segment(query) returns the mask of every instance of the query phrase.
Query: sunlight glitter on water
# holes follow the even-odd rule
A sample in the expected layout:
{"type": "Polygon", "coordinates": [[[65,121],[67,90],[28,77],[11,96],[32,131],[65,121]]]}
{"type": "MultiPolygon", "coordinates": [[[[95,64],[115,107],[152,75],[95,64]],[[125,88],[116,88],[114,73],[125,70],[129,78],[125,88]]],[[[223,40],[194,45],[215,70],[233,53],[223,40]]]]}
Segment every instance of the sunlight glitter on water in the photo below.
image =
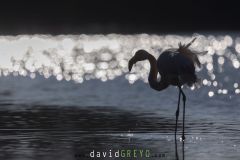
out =
{"type": "MultiPolygon", "coordinates": [[[[136,50],[141,49],[147,50],[157,58],[163,50],[170,48],[177,48],[179,42],[186,43],[190,42],[194,36],[198,39],[192,44],[191,49],[198,51],[209,51],[206,55],[200,56],[200,60],[204,67],[196,70],[199,72],[206,72],[207,75],[202,82],[205,86],[222,89],[222,94],[227,94],[223,87],[225,82],[232,80],[237,81],[234,83],[239,83],[237,78],[234,78],[233,75],[221,77],[220,73],[225,72],[225,70],[238,70],[240,66],[239,58],[240,56],[240,38],[227,35],[214,36],[212,35],[201,35],[197,34],[192,36],[168,35],[150,35],[146,34],[132,35],[121,35],[117,34],[101,35],[86,35],[62,35],[58,36],[42,35],[22,35],[14,37],[12,36],[1,36],[0,39],[0,65],[1,75],[5,76],[12,74],[15,76],[29,76],[34,79],[38,73],[46,78],[54,75],[58,81],[65,80],[69,81],[72,80],[78,83],[81,83],[86,80],[95,79],[99,79],[103,81],[111,80],[122,75],[131,83],[141,79],[146,83],[149,70],[149,65],[147,61],[139,63],[134,67],[132,73],[128,73],[127,65],[129,60],[133,55],[136,50]]],[[[209,91],[209,97],[219,93],[217,89],[214,91],[209,91]]],[[[235,93],[238,94],[238,87],[234,87],[235,93]]]]}

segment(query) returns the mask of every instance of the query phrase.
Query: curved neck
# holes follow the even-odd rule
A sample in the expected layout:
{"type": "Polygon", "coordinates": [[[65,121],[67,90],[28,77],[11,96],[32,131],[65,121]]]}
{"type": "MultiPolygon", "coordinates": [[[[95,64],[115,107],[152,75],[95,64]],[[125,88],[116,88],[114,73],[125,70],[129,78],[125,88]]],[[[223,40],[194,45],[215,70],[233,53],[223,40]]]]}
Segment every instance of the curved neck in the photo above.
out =
{"type": "Polygon", "coordinates": [[[147,59],[149,60],[150,64],[150,71],[148,79],[149,84],[151,88],[156,90],[159,91],[163,90],[163,89],[167,88],[168,84],[164,79],[162,76],[160,82],[157,81],[158,68],[157,67],[157,62],[154,56],[150,54],[148,54],[148,58],[147,59]]]}

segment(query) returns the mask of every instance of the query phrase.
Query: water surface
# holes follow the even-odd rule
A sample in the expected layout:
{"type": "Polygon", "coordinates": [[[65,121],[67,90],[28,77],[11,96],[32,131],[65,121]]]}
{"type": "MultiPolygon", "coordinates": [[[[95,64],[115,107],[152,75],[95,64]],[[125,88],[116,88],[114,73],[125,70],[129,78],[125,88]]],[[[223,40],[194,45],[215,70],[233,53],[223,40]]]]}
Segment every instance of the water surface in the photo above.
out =
{"type": "MultiPolygon", "coordinates": [[[[91,159],[89,155],[91,151],[112,151],[131,149],[149,149],[152,156],[159,155],[163,157],[153,157],[149,159],[176,159],[177,152],[180,159],[193,160],[214,160],[239,159],[240,153],[240,138],[239,83],[240,76],[239,71],[239,37],[232,35],[199,35],[200,39],[191,47],[197,50],[209,50],[208,54],[200,57],[203,67],[196,72],[201,79],[201,88],[183,88],[187,96],[186,113],[186,139],[183,146],[181,139],[182,115],[180,111],[177,139],[177,151],[175,146],[174,131],[178,90],[173,86],[161,92],[157,92],[149,88],[146,82],[149,66],[147,62],[138,63],[131,74],[127,72],[127,62],[137,48],[145,48],[157,57],[163,49],[170,47],[177,47],[178,41],[189,42],[193,36],[185,35],[169,35],[163,36],[142,34],[144,35],[98,35],[92,36],[82,35],[55,37],[43,35],[39,36],[1,37],[3,43],[0,47],[1,64],[0,91],[0,159],[30,160],[35,159],[58,159],[62,160],[91,159]]],[[[120,159],[107,157],[106,159],[120,159]]]]}

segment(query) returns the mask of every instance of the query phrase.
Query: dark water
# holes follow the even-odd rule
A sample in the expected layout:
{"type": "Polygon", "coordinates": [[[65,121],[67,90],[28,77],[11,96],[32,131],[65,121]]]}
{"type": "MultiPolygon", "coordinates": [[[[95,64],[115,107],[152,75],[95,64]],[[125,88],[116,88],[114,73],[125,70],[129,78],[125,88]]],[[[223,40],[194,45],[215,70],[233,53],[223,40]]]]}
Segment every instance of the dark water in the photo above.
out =
{"type": "MultiPolygon", "coordinates": [[[[177,139],[177,151],[174,138],[175,114],[177,99],[177,88],[171,87],[167,90],[160,93],[150,90],[147,84],[141,81],[137,81],[134,85],[130,85],[124,78],[119,78],[115,80],[106,82],[101,82],[97,80],[93,80],[85,82],[81,85],[70,82],[59,82],[52,78],[46,80],[38,76],[34,81],[28,78],[14,77],[1,77],[0,120],[0,141],[1,159],[16,159],[20,160],[41,159],[47,160],[54,159],[66,160],[85,159],[94,159],[89,157],[90,153],[95,149],[95,155],[97,151],[114,152],[120,150],[149,150],[151,154],[151,158],[136,158],[140,159],[176,159],[177,152],[179,159],[183,159],[191,160],[206,159],[210,160],[217,159],[238,159],[240,155],[239,102],[239,96],[234,94],[220,95],[209,98],[207,94],[208,92],[204,87],[193,91],[186,89],[187,100],[186,113],[186,139],[184,143],[184,151],[181,139],[182,116],[180,118],[177,139]]],[[[124,159],[122,158],[113,158],[108,157],[107,159],[124,159]]]]}

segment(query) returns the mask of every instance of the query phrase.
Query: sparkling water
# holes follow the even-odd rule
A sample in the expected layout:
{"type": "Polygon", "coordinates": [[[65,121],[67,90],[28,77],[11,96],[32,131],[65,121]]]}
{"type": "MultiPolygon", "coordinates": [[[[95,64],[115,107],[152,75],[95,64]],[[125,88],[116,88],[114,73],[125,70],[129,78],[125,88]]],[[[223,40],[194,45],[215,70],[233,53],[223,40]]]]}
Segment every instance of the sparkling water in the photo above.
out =
{"type": "MultiPolygon", "coordinates": [[[[240,62],[240,38],[235,34],[214,33],[216,34],[172,35],[150,35],[146,34],[130,35],[111,34],[107,35],[62,35],[58,36],[40,35],[0,36],[0,68],[1,72],[0,83],[0,116],[1,121],[0,128],[1,151],[0,158],[5,159],[16,159],[20,160],[31,159],[91,159],[91,157],[80,157],[84,154],[88,156],[92,150],[99,151],[110,151],[133,149],[149,149],[152,156],[161,155],[161,157],[152,157],[149,159],[175,159],[178,152],[179,159],[196,160],[213,160],[240,159],[240,131],[239,127],[240,121],[240,76],[239,72],[240,62]],[[183,144],[181,140],[182,114],[182,105],[180,109],[179,125],[176,144],[174,139],[175,113],[177,107],[178,89],[172,86],[161,92],[157,92],[149,88],[147,81],[150,66],[148,61],[138,62],[133,68],[132,72],[128,73],[128,61],[137,49],[145,49],[157,58],[163,50],[170,48],[177,48],[179,43],[189,43],[195,36],[197,39],[190,48],[197,51],[208,51],[208,54],[198,56],[203,67],[197,69],[197,74],[201,81],[199,88],[184,87],[183,89],[187,97],[186,108],[186,121],[185,125],[186,139],[183,144]]],[[[118,159],[115,157],[109,157],[105,159],[118,159]]]]}

